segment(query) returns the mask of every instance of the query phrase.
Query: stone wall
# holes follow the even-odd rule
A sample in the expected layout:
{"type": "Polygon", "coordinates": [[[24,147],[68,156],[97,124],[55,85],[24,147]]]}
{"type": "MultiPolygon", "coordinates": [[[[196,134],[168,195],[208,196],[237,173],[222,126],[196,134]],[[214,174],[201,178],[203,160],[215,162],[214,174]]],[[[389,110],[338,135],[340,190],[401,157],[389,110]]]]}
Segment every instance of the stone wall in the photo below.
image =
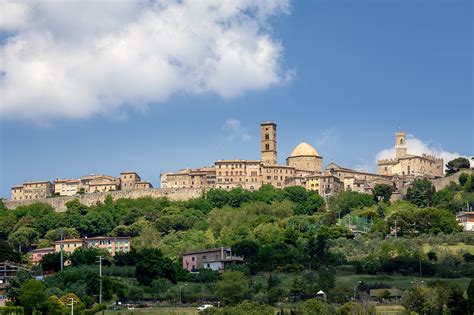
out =
{"type": "Polygon", "coordinates": [[[470,174],[474,174],[474,170],[470,169],[466,169],[458,172],[450,176],[446,177],[444,177],[432,180],[432,182],[435,187],[436,191],[440,190],[444,188],[449,185],[450,182],[454,182],[459,185],[459,178],[462,173],[470,174]]]}
{"type": "Polygon", "coordinates": [[[180,200],[186,200],[199,197],[202,195],[203,190],[198,188],[182,188],[178,189],[170,188],[158,188],[156,189],[149,189],[131,190],[115,191],[91,193],[77,196],[69,196],[45,198],[44,199],[20,200],[12,201],[6,200],[2,201],[7,209],[14,209],[19,206],[32,204],[35,203],[41,203],[50,204],[56,211],[61,212],[66,210],[66,203],[75,199],[78,199],[83,204],[89,206],[96,204],[98,202],[103,202],[109,194],[113,200],[122,199],[120,198],[136,199],[142,197],[150,197],[154,198],[165,197],[175,201],[180,200]]]}

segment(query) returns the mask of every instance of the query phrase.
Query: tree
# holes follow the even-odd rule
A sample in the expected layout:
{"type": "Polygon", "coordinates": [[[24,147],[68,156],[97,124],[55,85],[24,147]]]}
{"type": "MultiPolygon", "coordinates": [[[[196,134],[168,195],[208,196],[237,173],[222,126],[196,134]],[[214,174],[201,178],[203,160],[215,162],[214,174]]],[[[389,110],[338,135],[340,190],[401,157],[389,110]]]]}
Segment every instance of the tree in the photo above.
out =
{"type": "Polygon", "coordinates": [[[136,269],[135,274],[137,279],[140,283],[148,286],[152,283],[154,279],[161,278],[165,278],[173,282],[177,281],[176,280],[176,275],[173,263],[170,259],[164,256],[162,252],[158,249],[143,249],[138,253],[140,258],[136,265],[136,269]]]}
{"type": "Polygon", "coordinates": [[[393,186],[385,184],[376,184],[373,189],[372,192],[373,197],[376,202],[383,200],[385,202],[389,202],[393,191],[393,186]]]}
{"type": "Polygon", "coordinates": [[[63,239],[68,239],[77,238],[80,236],[76,229],[74,228],[59,228],[51,230],[50,230],[45,234],[44,238],[50,241],[51,242],[57,241],[61,239],[61,231],[63,234],[63,239]]]}
{"type": "MultiPolygon", "coordinates": [[[[61,270],[61,261],[60,259],[61,253],[59,252],[55,253],[51,253],[47,254],[42,257],[41,263],[40,263],[44,271],[47,271],[52,270],[55,272],[57,272],[61,270]]],[[[67,258],[65,256],[64,262],[67,258]]]]}
{"type": "Polygon", "coordinates": [[[106,250],[93,247],[79,247],[71,254],[69,258],[72,266],[87,265],[93,265],[97,264],[98,256],[102,256],[104,260],[103,259],[103,264],[107,264],[110,258],[110,254],[106,250]]]}
{"type": "Polygon", "coordinates": [[[13,245],[16,249],[18,247],[27,248],[31,246],[31,244],[35,243],[37,239],[38,235],[35,229],[30,227],[21,227],[9,235],[8,239],[9,243],[13,245]]]}
{"type": "Polygon", "coordinates": [[[20,290],[23,284],[29,280],[33,279],[33,277],[30,272],[25,271],[21,271],[16,274],[16,276],[11,279],[10,278],[9,284],[6,288],[7,297],[13,301],[16,302],[18,299],[20,295],[20,290]]]}
{"type": "Polygon", "coordinates": [[[2,261],[6,261],[17,262],[17,263],[21,262],[21,254],[15,251],[13,247],[7,242],[4,240],[0,240],[0,256],[2,261]]]}
{"type": "Polygon", "coordinates": [[[474,279],[471,279],[467,291],[467,303],[469,308],[468,310],[469,314],[474,314],[474,279]]]}
{"type": "Polygon", "coordinates": [[[372,206],[374,203],[373,197],[369,195],[352,191],[343,191],[336,196],[331,198],[329,202],[331,207],[339,213],[341,217],[355,209],[372,206]]]}
{"type": "Polygon", "coordinates": [[[329,315],[336,314],[336,311],[334,307],[328,304],[321,300],[316,299],[312,299],[306,301],[299,304],[294,314],[297,315],[329,315]]]}
{"type": "Polygon", "coordinates": [[[36,310],[40,310],[45,309],[48,297],[45,292],[47,286],[43,282],[36,280],[32,279],[27,281],[21,286],[18,301],[19,304],[24,307],[27,312],[32,313],[36,310]]]}
{"type": "Polygon", "coordinates": [[[420,207],[427,207],[432,205],[433,196],[435,193],[435,189],[432,183],[427,179],[415,179],[410,185],[407,191],[406,199],[410,202],[420,207]]]}
{"type": "Polygon", "coordinates": [[[462,169],[469,169],[470,167],[470,163],[468,159],[463,157],[459,157],[455,159],[450,161],[446,164],[446,175],[450,175],[455,173],[461,170],[462,169]]]}
{"type": "Polygon", "coordinates": [[[56,295],[53,295],[49,297],[46,305],[47,310],[47,314],[52,315],[62,315],[64,314],[65,306],[56,295]]]}
{"type": "Polygon", "coordinates": [[[247,277],[242,272],[236,271],[225,271],[222,275],[222,279],[216,285],[216,293],[218,297],[222,300],[224,304],[237,304],[244,299],[244,298],[249,291],[249,281],[247,277]]]}

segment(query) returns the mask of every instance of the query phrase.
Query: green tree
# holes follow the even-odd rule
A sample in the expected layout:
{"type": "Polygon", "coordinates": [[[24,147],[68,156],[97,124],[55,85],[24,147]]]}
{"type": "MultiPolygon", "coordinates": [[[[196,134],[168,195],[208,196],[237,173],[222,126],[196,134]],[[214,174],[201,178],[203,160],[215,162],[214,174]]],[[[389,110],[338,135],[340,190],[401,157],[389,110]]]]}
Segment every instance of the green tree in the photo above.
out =
{"type": "MultiPolygon", "coordinates": [[[[40,264],[41,265],[43,270],[46,271],[52,270],[55,272],[57,272],[61,270],[61,265],[60,258],[61,254],[59,252],[57,253],[50,253],[43,256],[41,261],[40,264]]],[[[67,255],[64,256],[64,261],[68,260],[67,259],[67,255]]]]}
{"type": "Polygon", "coordinates": [[[372,195],[373,195],[375,201],[380,201],[389,202],[394,189],[393,186],[385,184],[376,184],[373,189],[372,191],[372,195]]]}
{"type": "Polygon", "coordinates": [[[407,191],[406,199],[410,202],[420,207],[428,207],[432,205],[433,196],[435,193],[435,189],[432,183],[427,179],[415,179],[410,185],[407,191]]]}
{"type": "Polygon", "coordinates": [[[10,278],[9,284],[6,288],[7,297],[13,301],[16,302],[18,299],[20,295],[20,290],[23,284],[28,281],[32,279],[33,279],[33,277],[30,272],[24,271],[19,271],[11,280],[10,278]]]}
{"type": "Polygon", "coordinates": [[[60,300],[57,296],[53,295],[48,298],[46,306],[48,315],[63,315],[65,310],[65,306],[60,300]]]}
{"type": "Polygon", "coordinates": [[[450,175],[455,173],[461,170],[462,169],[469,169],[470,167],[470,163],[468,159],[463,157],[459,157],[455,159],[450,161],[446,164],[446,175],[450,175]]]}
{"type": "Polygon", "coordinates": [[[216,285],[216,292],[217,296],[221,299],[223,303],[227,305],[232,304],[237,304],[243,300],[249,291],[249,281],[247,277],[242,272],[236,271],[226,271],[222,274],[222,278],[216,285]]]}
{"type": "Polygon", "coordinates": [[[138,253],[140,258],[136,265],[136,269],[135,274],[137,279],[140,283],[148,286],[156,279],[161,278],[165,278],[173,282],[177,281],[176,280],[176,273],[174,268],[173,263],[170,259],[164,256],[162,252],[158,249],[143,249],[138,253]]]}
{"type": "Polygon", "coordinates": [[[334,307],[328,304],[321,300],[316,299],[312,299],[301,303],[298,305],[294,313],[296,315],[331,315],[336,314],[336,311],[334,307]]]}
{"type": "Polygon", "coordinates": [[[474,279],[471,279],[467,290],[467,304],[469,309],[468,310],[469,314],[474,314],[474,279]]]}
{"type": "Polygon", "coordinates": [[[38,235],[38,234],[34,228],[30,227],[21,227],[9,235],[8,239],[9,243],[13,245],[16,248],[27,248],[31,246],[32,244],[36,242],[38,235]]]}
{"type": "Polygon", "coordinates": [[[103,264],[108,264],[110,258],[110,254],[106,250],[93,247],[78,247],[69,257],[72,266],[87,265],[93,265],[97,264],[98,259],[99,255],[103,257],[103,264]]]}
{"type": "Polygon", "coordinates": [[[63,234],[63,239],[68,239],[77,238],[80,236],[76,229],[74,228],[59,228],[51,230],[50,230],[45,234],[44,238],[51,242],[57,241],[61,239],[61,230],[63,234]]]}
{"type": "Polygon", "coordinates": [[[17,263],[21,262],[21,254],[15,251],[13,247],[7,242],[4,240],[0,240],[0,256],[2,261],[6,261],[17,262],[17,263]]]}
{"type": "Polygon", "coordinates": [[[329,203],[331,208],[335,210],[341,217],[349,213],[354,209],[360,209],[364,207],[370,207],[375,203],[372,196],[365,194],[352,191],[343,191],[336,196],[330,198],[329,203]]]}
{"type": "Polygon", "coordinates": [[[36,311],[44,310],[46,307],[48,298],[45,292],[46,288],[45,284],[40,281],[32,279],[27,281],[21,286],[19,295],[18,300],[19,305],[24,307],[27,313],[32,313],[36,311]]]}

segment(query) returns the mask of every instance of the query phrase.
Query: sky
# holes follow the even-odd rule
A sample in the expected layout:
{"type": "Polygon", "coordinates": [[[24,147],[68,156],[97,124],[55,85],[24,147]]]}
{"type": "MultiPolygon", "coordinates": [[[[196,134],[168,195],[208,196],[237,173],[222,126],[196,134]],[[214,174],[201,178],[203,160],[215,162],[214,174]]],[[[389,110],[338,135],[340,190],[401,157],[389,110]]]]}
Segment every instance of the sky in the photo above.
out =
{"type": "Polygon", "coordinates": [[[10,198],[10,186],[33,180],[53,180],[57,178],[75,178],[92,173],[118,176],[122,171],[135,171],[158,188],[160,173],[210,165],[217,159],[259,159],[259,123],[270,120],[278,124],[278,159],[281,164],[301,140],[312,144],[322,157],[324,165],[334,162],[347,167],[375,171],[377,159],[393,155],[394,134],[398,129],[408,132],[408,153],[430,153],[448,160],[458,156],[472,156],[474,152],[473,67],[473,3],[469,0],[394,0],[234,1],[29,1],[0,0],[0,196],[10,198]]]}

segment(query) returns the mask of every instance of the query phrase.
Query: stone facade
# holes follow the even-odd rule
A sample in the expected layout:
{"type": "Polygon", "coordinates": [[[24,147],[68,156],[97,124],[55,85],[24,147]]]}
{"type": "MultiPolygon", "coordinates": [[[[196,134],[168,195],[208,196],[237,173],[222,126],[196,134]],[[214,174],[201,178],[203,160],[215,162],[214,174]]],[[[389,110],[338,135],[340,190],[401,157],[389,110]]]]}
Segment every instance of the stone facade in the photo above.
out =
{"type": "Polygon", "coordinates": [[[61,212],[66,210],[66,203],[76,199],[83,204],[89,206],[94,205],[98,202],[104,202],[106,197],[110,195],[114,201],[123,198],[133,199],[145,197],[157,198],[166,197],[172,200],[185,200],[201,197],[204,189],[192,188],[175,189],[171,188],[163,189],[158,189],[152,188],[152,189],[117,191],[103,192],[99,192],[75,196],[54,197],[41,199],[21,200],[3,200],[4,204],[7,209],[14,209],[19,206],[32,204],[35,203],[42,203],[51,205],[56,211],[61,212]]]}
{"type": "Polygon", "coordinates": [[[288,166],[290,166],[303,173],[322,173],[322,158],[314,148],[310,145],[304,142],[302,142],[295,148],[291,154],[286,160],[288,166]]]}
{"type": "Polygon", "coordinates": [[[196,187],[209,188],[216,188],[228,190],[236,188],[241,188],[251,190],[259,189],[262,185],[269,184],[279,188],[296,185],[300,186],[304,186],[304,176],[322,172],[322,157],[320,157],[315,149],[306,143],[301,143],[293,150],[293,154],[287,159],[287,165],[279,165],[277,162],[277,126],[275,123],[267,122],[261,124],[260,128],[261,138],[261,160],[247,160],[241,159],[219,160],[214,163],[214,166],[197,169],[184,169],[175,173],[162,173],[160,181],[162,188],[192,188],[196,187]]]}
{"type": "Polygon", "coordinates": [[[444,176],[444,166],[443,159],[439,159],[431,155],[423,154],[420,156],[409,154],[407,151],[406,140],[406,136],[405,132],[397,132],[395,136],[396,143],[395,146],[396,156],[392,159],[378,160],[378,174],[393,176],[393,175],[415,177],[423,177],[436,178],[444,176]]]}
{"type": "Polygon", "coordinates": [[[277,164],[277,143],[276,124],[271,122],[261,123],[261,144],[262,162],[266,164],[277,164]]]}
{"type": "Polygon", "coordinates": [[[54,193],[55,195],[64,196],[71,196],[75,195],[79,193],[80,187],[80,180],[68,179],[66,179],[62,180],[58,179],[54,181],[54,193]]]}
{"type": "Polygon", "coordinates": [[[35,200],[49,197],[53,195],[53,186],[51,182],[47,181],[37,181],[33,182],[26,182],[22,185],[14,186],[12,188],[12,200],[35,200]]]}

